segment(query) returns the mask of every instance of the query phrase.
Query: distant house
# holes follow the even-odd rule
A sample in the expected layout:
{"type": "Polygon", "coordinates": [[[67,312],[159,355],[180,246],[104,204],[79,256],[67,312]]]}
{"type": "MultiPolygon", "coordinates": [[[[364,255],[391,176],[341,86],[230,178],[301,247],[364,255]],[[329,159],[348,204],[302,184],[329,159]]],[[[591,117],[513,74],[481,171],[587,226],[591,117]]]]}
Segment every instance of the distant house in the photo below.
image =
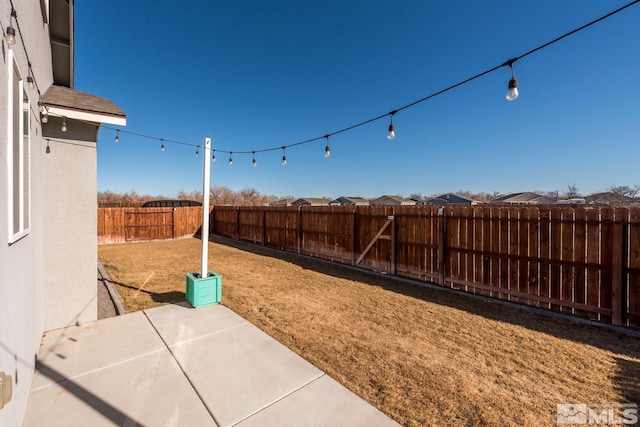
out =
{"type": "Polygon", "coordinates": [[[299,198],[291,203],[291,206],[327,206],[328,204],[328,199],[318,198],[299,198]]]}
{"type": "Polygon", "coordinates": [[[475,205],[479,203],[472,199],[453,193],[447,193],[442,195],[432,198],[425,200],[424,203],[426,205],[435,205],[440,206],[450,204],[454,204],[475,205]]]}
{"type": "Polygon", "coordinates": [[[522,192],[520,193],[514,193],[499,197],[491,202],[497,204],[555,204],[557,199],[546,196],[531,192],[522,192]]]}
{"type": "Polygon", "coordinates": [[[270,206],[279,207],[288,206],[292,206],[292,203],[297,199],[291,198],[283,198],[285,199],[280,199],[274,202],[272,202],[271,201],[270,206]]]}
{"type": "Polygon", "coordinates": [[[198,206],[202,206],[202,202],[188,200],[174,199],[169,200],[153,200],[145,202],[142,207],[146,208],[147,207],[183,207],[198,206]]]}
{"type": "Polygon", "coordinates": [[[381,205],[388,206],[399,206],[412,205],[416,205],[416,201],[398,196],[393,196],[385,195],[368,202],[372,206],[377,206],[381,205]]]}
{"type": "Polygon", "coordinates": [[[329,205],[334,206],[369,206],[369,201],[361,197],[342,196],[329,202],[329,205]]]}

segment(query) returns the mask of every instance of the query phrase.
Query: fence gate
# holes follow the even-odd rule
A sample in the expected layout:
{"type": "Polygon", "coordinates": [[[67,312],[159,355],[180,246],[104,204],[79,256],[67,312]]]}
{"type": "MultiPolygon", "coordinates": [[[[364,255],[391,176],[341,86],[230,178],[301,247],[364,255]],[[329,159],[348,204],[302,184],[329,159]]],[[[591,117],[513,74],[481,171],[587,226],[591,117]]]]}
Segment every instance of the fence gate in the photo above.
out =
{"type": "Polygon", "coordinates": [[[168,210],[144,212],[137,211],[125,212],[124,219],[125,241],[129,242],[133,241],[170,239],[174,238],[174,209],[168,210]]]}

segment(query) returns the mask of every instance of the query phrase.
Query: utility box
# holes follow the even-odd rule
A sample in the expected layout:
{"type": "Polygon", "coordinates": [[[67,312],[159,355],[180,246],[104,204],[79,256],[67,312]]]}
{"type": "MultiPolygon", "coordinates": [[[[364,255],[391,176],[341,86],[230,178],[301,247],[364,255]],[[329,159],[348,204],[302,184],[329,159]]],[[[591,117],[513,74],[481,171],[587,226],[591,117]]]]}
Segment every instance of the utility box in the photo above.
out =
{"type": "Polygon", "coordinates": [[[186,300],[195,308],[220,303],[222,296],[222,276],[212,271],[208,271],[208,277],[202,278],[200,273],[186,273],[186,300]]]}

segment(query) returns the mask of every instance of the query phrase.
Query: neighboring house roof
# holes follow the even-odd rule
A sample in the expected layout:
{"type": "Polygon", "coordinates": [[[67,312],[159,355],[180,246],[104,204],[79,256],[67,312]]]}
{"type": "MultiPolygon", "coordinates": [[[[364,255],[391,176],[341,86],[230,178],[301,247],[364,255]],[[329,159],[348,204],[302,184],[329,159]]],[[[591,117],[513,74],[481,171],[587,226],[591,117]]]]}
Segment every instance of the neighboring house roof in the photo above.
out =
{"type": "Polygon", "coordinates": [[[370,201],[370,205],[415,205],[416,203],[415,201],[398,196],[393,196],[385,195],[370,201]]]}
{"type": "Polygon", "coordinates": [[[119,125],[126,125],[126,114],[116,105],[108,99],[89,94],[62,86],[51,85],[44,95],[44,102],[50,113],[74,119],[119,125]]]}
{"type": "Polygon", "coordinates": [[[169,200],[153,200],[145,202],[141,207],[179,207],[198,206],[202,206],[202,202],[194,201],[190,200],[176,199],[171,199],[169,200]]]}
{"type": "Polygon", "coordinates": [[[328,201],[327,199],[319,198],[299,198],[291,203],[292,206],[324,206],[328,205],[328,201]]]}
{"type": "Polygon", "coordinates": [[[495,199],[492,203],[517,204],[552,204],[556,203],[556,199],[531,192],[523,192],[519,193],[514,193],[499,197],[495,199]]]}
{"type": "Polygon", "coordinates": [[[457,204],[465,204],[474,205],[478,203],[478,202],[472,199],[453,193],[448,193],[429,199],[425,200],[424,204],[431,205],[457,204]]]}
{"type": "Polygon", "coordinates": [[[329,202],[329,205],[344,205],[353,206],[353,205],[360,206],[358,205],[365,206],[369,206],[369,201],[361,197],[342,196],[329,202]]]}

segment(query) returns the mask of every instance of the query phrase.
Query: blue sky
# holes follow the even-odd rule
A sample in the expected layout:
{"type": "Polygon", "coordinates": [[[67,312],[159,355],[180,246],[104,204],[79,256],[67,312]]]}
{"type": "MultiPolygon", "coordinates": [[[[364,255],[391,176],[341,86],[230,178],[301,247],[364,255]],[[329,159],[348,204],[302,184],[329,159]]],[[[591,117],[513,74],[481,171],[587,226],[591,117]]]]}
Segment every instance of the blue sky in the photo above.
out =
{"type": "MultiPolygon", "coordinates": [[[[147,0],[114,0],[75,2],[75,88],[111,99],[128,114],[124,130],[197,145],[207,136],[218,151],[253,151],[275,148],[318,137],[389,112],[520,55],[625,4],[630,1],[544,0],[533,2],[455,0],[444,2],[409,0],[403,2],[331,0],[312,2],[295,0],[162,2],[147,0]]],[[[330,138],[331,156],[324,158],[325,140],[286,149],[287,165],[281,166],[282,150],[256,154],[258,166],[253,168],[251,154],[233,154],[233,166],[228,166],[228,154],[217,153],[211,171],[211,185],[225,185],[237,191],[247,187],[278,196],[319,197],[434,194],[460,190],[499,192],[563,190],[573,183],[585,194],[604,190],[610,186],[640,184],[640,86],[637,79],[640,74],[640,4],[514,63],[521,96],[514,102],[504,100],[510,73],[508,66],[394,115],[397,138],[387,140],[388,117],[330,138]]],[[[114,144],[115,131],[101,128],[98,146],[98,190],[173,196],[180,190],[191,191],[202,188],[202,153],[196,158],[194,147],[166,143],[162,153],[159,141],[120,133],[120,143],[114,144]]]]}

